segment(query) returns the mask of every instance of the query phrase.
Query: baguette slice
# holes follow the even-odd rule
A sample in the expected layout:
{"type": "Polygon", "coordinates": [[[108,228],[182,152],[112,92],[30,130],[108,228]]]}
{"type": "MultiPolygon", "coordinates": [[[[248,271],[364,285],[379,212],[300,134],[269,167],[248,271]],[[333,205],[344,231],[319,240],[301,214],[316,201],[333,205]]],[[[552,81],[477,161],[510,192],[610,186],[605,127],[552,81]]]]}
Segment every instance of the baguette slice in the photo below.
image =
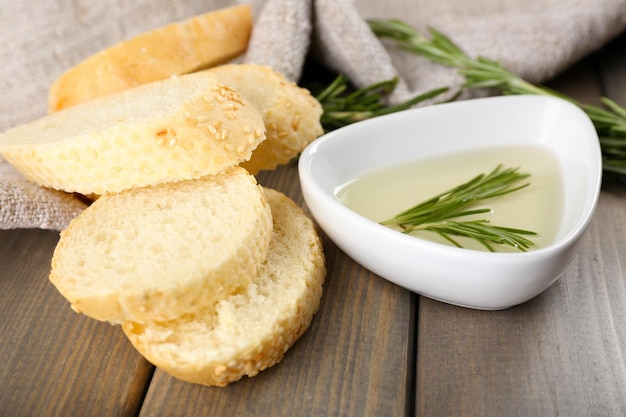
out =
{"type": "Polygon", "coordinates": [[[267,261],[263,264],[256,279],[242,292],[225,298],[218,304],[216,310],[199,310],[176,321],[152,323],[144,325],[128,321],[122,325],[123,330],[136,349],[149,361],[175,377],[188,382],[214,386],[224,386],[245,376],[253,376],[262,370],[281,361],[285,353],[309,326],[319,306],[326,271],[321,244],[312,222],[296,204],[283,194],[270,189],[264,189],[274,218],[274,228],[267,261]]]}
{"type": "Polygon", "coordinates": [[[129,320],[139,322],[174,319],[201,307],[211,309],[218,302],[241,288],[245,288],[256,274],[260,263],[266,259],[272,226],[271,211],[262,189],[251,174],[239,167],[234,167],[225,173],[200,179],[127,190],[121,193],[103,195],[72,221],[63,232],[53,255],[50,280],[76,311],[98,320],[119,323],[129,320]]]}
{"type": "Polygon", "coordinates": [[[255,150],[250,160],[242,162],[242,166],[247,169],[250,173],[255,174],[262,170],[274,170],[278,165],[285,164],[298,155],[311,142],[324,132],[320,120],[323,111],[321,104],[312,96],[308,90],[300,87],[269,67],[265,66],[249,64],[229,64],[215,67],[207,70],[216,75],[221,82],[234,88],[260,112],[265,123],[267,140],[262,143],[255,150]]]}
{"type": "Polygon", "coordinates": [[[246,51],[253,23],[251,8],[247,4],[217,10],[146,32],[112,46],[88,58],[61,75],[53,84],[49,93],[48,107],[51,112],[56,111],[99,97],[177,75],[189,73],[227,62],[246,51]]]}
{"type": "Polygon", "coordinates": [[[257,110],[241,98],[237,92],[222,84],[211,73],[199,72],[143,85],[126,91],[87,102],[11,129],[0,135],[0,154],[29,180],[40,185],[69,192],[97,195],[166,182],[198,178],[216,173],[249,159],[253,151],[265,138],[263,120],[257,110]]]}

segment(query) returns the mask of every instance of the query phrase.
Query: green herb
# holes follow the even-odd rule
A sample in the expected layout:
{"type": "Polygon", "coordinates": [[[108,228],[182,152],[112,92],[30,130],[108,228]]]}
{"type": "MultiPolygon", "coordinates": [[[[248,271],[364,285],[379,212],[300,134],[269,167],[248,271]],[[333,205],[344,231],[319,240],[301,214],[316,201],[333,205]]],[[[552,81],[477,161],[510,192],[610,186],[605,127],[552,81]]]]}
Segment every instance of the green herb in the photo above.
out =
{"type": "Polygon", "coordinates": [[[606,97],[602,97],[601,101],[605,108],[583,104],[544,86],[535,86],[502,67],[498,62],[482,57],[472,58],[467,55],[447,37],[434,29],[430,29],[430,39],[409,25],[399,20],[374,19],[369,21],[370,27],[378,37],[394,40],[399,47],[405,50],[425,57],[435,63],[455,68],[463,76],[465,81],[462,87],[466,89],[485,88],[495,88],[506,94],[526,94],[556,96],[567,100],[580,107],[589,116],[597,131],[603,156],[603,167],[605,178],[626,179],[626,109],[606,97]]]}
{"type": "Polygon", "coordinates": [[[376,83],[361,89],[351,89],[348,83],[348,78],[340,74],[322,91],[316,95],[316,99],[322,104],[323,110],[321,122],[326,132],[360,121],[374,117],[407,109],[422,101],[432,98],[448,90],[448,88],[440,88],[429,91],[395,106],[387,106],[384,101],[385,97],[394,90],[398,82],[397,78],[376,83]]]}
{"type": "Polygon", "coordinates": [[[489,208],[472,208],[468,206],[484,200],[508,194],[528,186],[529,182],[521,183],[531,175],[519,172],[519,168],[504,168],[499,164],[495,169],[488,174],[480,174],[469,181],[433,197],[398,214],[394,217],[381,223],[382,225],[399,227],[406,234],[421,230],[435,232],[457,247],[462,247],[452,236],[468,237],[477,241],[489,251],[494,252],[492,244],[504,244],[525,251],[535,244],[524,236],[537,234],[526,230],[490,225],[487,219],[463,221],[455,220],[462,217],[491,212],[489,208]]]}

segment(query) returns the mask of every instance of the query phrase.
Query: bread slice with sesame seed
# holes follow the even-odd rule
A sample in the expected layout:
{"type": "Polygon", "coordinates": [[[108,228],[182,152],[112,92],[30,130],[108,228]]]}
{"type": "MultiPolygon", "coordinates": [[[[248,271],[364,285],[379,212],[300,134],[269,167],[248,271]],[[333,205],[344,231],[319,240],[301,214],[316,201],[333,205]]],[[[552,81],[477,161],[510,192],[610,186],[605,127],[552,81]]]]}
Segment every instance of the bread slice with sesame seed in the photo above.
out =
{"type": "Polygon", "coordinates": [[[210,72],[198,72],[147,84],[71,107],[9,130],[0,135],[0,154],[29,180],[40,185],[69,192],[97,195],[166,182],[198,178],[219,172],[249,159],[253,151],[265,138],[263,120],[259,112],[234,90],[221,82],[210,72]]]}
{"type": "Polygon", "coordinates": [[[223,173],[198,179],[132,189],[103,195],[73,220],[63,232],[53,255],[50,280],[76,311],[98,320],[119,323],[130,320],[140,323],[175,319],[201,308],[210,309],[233,293],[246,288],[267,256],[273,226],[271,210],[263,191],[253,176],[240,167],[234,167],[223,173]]]}
{"type": "Polygon", "coordinates": [[[149,323],[144,325],[130,321],[123,324],[122,328],[130,341],[143,356],[158,367],[184,381],[213,386],[224,386],[245,376],[253,376],[264,369],[281,361],[285,353],[306,330],[319,307],[326,270],[321,244],[313,223],[295,203],[283,194],[271,189],[264,189],[272,211],[274,226],[267,260],[263,263],[256,278],[242,291],[224,298],[218,303],[215,309],[199,309],[174,321],[149,323]]]}
{"type": "Polygon", "coordinates": [[[241,93],[261,114],[264,120],[267,138],[253,153],[251,159],[242,163],[243,167],[253,174],[257,173],[262,170],[273,170],[279,165],[286,164],[304,150],[307,145],[323,133],[323,129],[321,124],[322,106],[307,90],[289,81],[281,74],[266,66],[249,64],[228,64],[214,67],[206,70],[216,75],[221,82],[230,86],[241,93]]]}
{"type": "Polygon", "coordinates": [[[96,98],[176,75],[182,75],[225,63],[244,52],[247,47],[253,24],[251,7],[247,5],[239,5],[216,10],[145,32],[111,46],[87,58],[58,77],[49,90],[48,105],[50,112],[56,111],[96,98]]]}

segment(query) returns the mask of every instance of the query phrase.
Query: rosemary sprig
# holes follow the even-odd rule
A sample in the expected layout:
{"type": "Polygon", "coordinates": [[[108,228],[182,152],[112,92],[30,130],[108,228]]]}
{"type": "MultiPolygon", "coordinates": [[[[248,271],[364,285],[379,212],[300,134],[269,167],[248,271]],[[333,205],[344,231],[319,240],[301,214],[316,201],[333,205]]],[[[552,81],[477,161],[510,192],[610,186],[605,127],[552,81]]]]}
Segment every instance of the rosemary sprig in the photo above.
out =
{"type": "Polygon", "coordinates": [[[504,94],[526,94],[555,96],[567,100],[580,107],[589,117],[597,130],[603,157],[603,168],[606,178],[626,180],[626,109],[604,96],[601,101],[605,108],[580,103],[575,100],[544,86],[535,86],[502,67],[500,63],[483,57],[471,58],[447,37],[434,29],[430,29],[430,38],[423,35],[409,25],[399,20],[374,19],[369,21],[370,27],[378,37],[391,39],[402,49],[425,57],[433,62],[457,69],[458,73],[464,76],[463,89],[490,88],[498,89],[504,94]]]}
{"type": "Polygon", "coordinates": [[[488,174],[480,174],[469,181],[437,195],[414,206],[381,223],[382,225],[399,227],[406,234],[421,230],[436,232],[457,247],[463,247],[451,236],[464,236],[475,240],[482,244],[486,249],[493,252],[492,244],[504,244],[525,251],[535,244],[524,236],[537,235],[533,231],[490,225],[487,219],[463,221],[452,220],[467,216],[491,212],[489,208],[473,208],[468,207],[474,203],[508,194],[529,186],[528,182],[521,183],[531,175],[519,172],[519,168],[504,168],[500,164],[488,174]]]}
{"type": "Polygon", "coordinates": [[[496,252],[490,243],[505,244],[523,251],[527,251],[535,243],[522,235],[535,235],[537,233],[525,230],[488,225],[488,220],[477,220],[464,222],[446,221],[432,225],[427,226],[422,229],[437,233],[452,244],[462,249],[462,246],[449,235],[470,237],[484,246],[489,252],[496,252]]]}
{"type": "Polygon", "coordinates": [[[326,132],[360,121],[374,117],[407,109],[418,103],[436,96],[448,90],[447,87],[434,89],[394,106],[387,106],[384,101],[385,96],[394,90],[398,82],[397,78],[387,80],[356,90],[350,89],[348,78],[343,75],[339,75],[322,91],[316,95],[316,99],[322,104],[323,110],[321,122],[326,132]]]}

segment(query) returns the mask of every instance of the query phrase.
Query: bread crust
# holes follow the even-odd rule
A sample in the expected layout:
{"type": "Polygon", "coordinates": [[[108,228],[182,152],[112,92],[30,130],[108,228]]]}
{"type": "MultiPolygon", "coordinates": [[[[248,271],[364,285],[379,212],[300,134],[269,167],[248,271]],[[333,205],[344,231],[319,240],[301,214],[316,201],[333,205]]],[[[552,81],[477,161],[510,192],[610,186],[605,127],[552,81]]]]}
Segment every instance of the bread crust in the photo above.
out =
{"type": "Polygon", "coordinates": [[[199,72],[155,82],[87,102],[12,129],[0,135],[0,154],[29,180],[42,186],[86,195],[120,191],[129,188],[197,178],[218,173],[249,159],[253,151],[265,138],[263,120],[259,112],[231,88],[221,83],[211,73],[199,72]]]}
{"type": "Polygon", "coordinates": [[[230,86],[241,93],[261,114],[265,123],[267,139],[255,149],[250,160],[242,162],[242,166],[254,175],[262,170],[273,170],[278,166],[289,162],[303,151],[306,146],[323,133],[323,129],[320,121],[323,110],[321,104],[311,95],[309,91],[288,80],[281,74],[266,66],[250,64],[228,64],[219,66],[206,70],[217,76],[220,81],[230,86]]]}
{"type": "Polygon", "coordinates": [[[143,325],[131,322],[122,324],[123,331],[137,350],[153,364],[181,380],[211,386],[225,386],[246,376],[253,377],[261,371],[280,362],[287,351],[307,329],[319,307],[326,270],[322,246],[314,224],[294,202],[279,192],[266,188],[265,192],[272,210],[274,225],[267,261],[262,266],[257,277],[241,293],[223,299],[214,311],[200,310],[176,321],[153,323],[143,325]]]}
{"type": "Polygon", "coordinates": [[[48,103],[49,111],[54,112],[96,98],[176,75],[186,74],[227,62],[246,51],[253,24],[251,7],[247,4],[212,11],[195,17],[146,32],[112,46],[89,57],[59,76],[50,88],[48,103]]]}
{"type": "Polygon", "coordinates": [[[224,173],[200,179],[133,189],[119,193],[103,195],[73,220],[63,232],[52,258],[50,280],[76,311],[98,320],[119,323],[129,320],[137,322],[162,321],[179,317],[196,308],[214,308],[216,303],[238,289],[246,286],[256,274],[260,264],[266,259],[272,228],[271,211],[263,191],[254,178],[242,168],[234,167],[224,173]]]}

